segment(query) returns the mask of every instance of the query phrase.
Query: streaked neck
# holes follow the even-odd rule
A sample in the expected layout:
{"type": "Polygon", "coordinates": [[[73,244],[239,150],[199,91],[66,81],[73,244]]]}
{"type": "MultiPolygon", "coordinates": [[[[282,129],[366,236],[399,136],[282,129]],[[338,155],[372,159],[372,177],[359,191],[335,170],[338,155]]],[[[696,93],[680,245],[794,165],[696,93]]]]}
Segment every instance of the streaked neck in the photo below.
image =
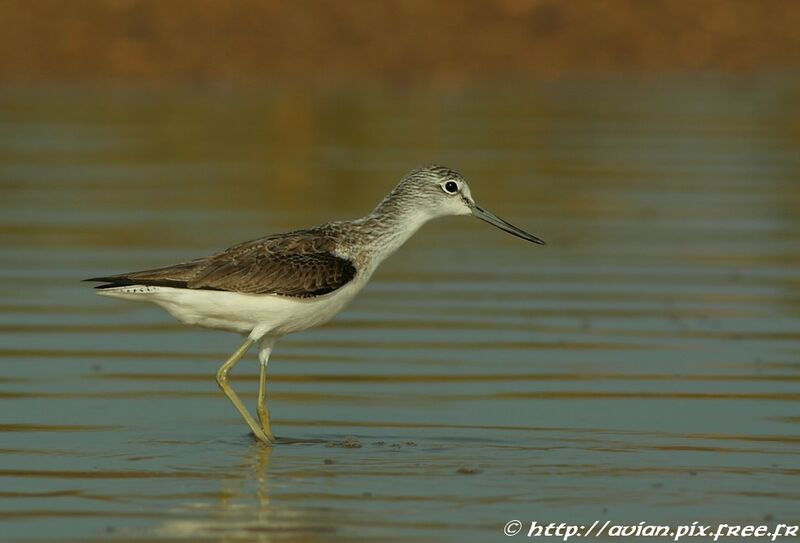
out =
{"type": "Polygon", "coordinates": [[[418,206],[408,205],[390,196],[385,199],[368,215],[354,222],[354,232],[359,239],[360,243],[370,254],[370,259],[375,259],[379,262],[393,253],[409,239],[423,225],[429,221],[432,217],[418,206]]]}

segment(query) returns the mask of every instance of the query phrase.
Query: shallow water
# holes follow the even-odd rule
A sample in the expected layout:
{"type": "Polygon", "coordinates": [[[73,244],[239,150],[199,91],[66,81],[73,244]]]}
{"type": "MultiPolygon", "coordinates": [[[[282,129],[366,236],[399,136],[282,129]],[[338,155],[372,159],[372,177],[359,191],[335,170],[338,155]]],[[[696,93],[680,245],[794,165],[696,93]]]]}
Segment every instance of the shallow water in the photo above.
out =
{"type": "MultiPolygon", "coordinates": [[[[542,522],[797,523],[800,500],[800,296],[800,85],[780,80],[741,82],[686,80],[663,82],[586,82],[504,90],[382,94],[360,91],[307,95],[293,93],[104,88],[7,88],[0,91],[0,364],[0,535],[4,540],[217,538],[268,541],[503,541],[502,526],[511,519],[542,522]],[[463,170],[480,205],[546,239],[548,247],[533,246],[469,218],[444,219],[429,225],[383,266],[357,300],[328,326],[281,340],[270,364],[270,405],[277,435],[306,442],[267,449],[255,443],[212,379],[217,367],[241,342],[236,335],[181,327],[158,308],[96,297],[81,278],[163,265],[202,255],[266,233],[364,214],[411,166],[438,161],[463,170]]],[[[237,367],[232,383],[253,408],[258,371],[254,353],[237,367]]]]}

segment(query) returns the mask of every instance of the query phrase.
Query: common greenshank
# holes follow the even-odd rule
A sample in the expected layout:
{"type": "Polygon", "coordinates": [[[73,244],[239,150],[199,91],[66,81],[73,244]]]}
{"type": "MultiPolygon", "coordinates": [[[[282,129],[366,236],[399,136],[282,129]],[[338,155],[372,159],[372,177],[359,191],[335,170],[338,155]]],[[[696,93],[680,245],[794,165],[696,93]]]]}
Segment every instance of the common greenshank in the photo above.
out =
{"type": "Polygon", "coordinates": [[[331,319],[364,287],[380,263],[396,250],[429,220],[448,215],[472,215],[527,241],[544,245],[542,240],[501,219],[476,204],[462,175],[447,167],[435,165],[418,168],[407,174],[369,215],[355,220],[331,222],[310,228],[272,235],[238,244],[216,254],[166,267],[89,279],[103,284],[96,287],[99,294],[122,299],[156,303],[185,324],[237,332],[247,336],[246,341],[219,369],[216,375],[217,384],[234,405],[257,438],[266,444],[275,443],[266,402],[266,372],[268,360],[277,340],[285,335],[315,327],[331,319]],[[260,375],[257,409],[260,425],[253,418],[229,383],[229,373],[255,342],[259,345],[260,375]]]}

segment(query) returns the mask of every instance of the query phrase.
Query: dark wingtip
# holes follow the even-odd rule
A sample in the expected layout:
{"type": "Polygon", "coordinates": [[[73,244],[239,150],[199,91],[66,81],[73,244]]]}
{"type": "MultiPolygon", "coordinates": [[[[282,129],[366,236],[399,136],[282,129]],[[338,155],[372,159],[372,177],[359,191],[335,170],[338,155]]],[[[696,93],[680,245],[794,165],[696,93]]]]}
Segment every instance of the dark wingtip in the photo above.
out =
{"type": "Polygon", "coordinates": [[[83,279],[82,282],[95,282],[104,283],[93,287],[96,289],[106,289],[115,287],[124,286],[131,283],[128,279],[124,278],[111,276],[112,277],[98,277],[83,279]]]}
{"type": "Polygon", "coordinates": [[[81,282],[99,282],[103,284],[93,287],[96,289],[105,289],[135,285],[140,285],[164,287],[183,288],[188,288],[186,281],[182,281],[169,279],[133,279],[128,276],[109,276],[107,277],[99,277],[84,279],[81,282]]]}

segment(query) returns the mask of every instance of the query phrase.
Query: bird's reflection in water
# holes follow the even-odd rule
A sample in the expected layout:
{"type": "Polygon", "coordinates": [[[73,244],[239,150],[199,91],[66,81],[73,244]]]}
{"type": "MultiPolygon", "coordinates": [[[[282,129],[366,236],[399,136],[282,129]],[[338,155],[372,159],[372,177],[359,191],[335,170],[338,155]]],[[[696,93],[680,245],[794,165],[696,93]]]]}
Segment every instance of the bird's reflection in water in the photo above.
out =
{"type": "Polygon", "coordinates": [[[193,540],[216,538],[265,542],[304,540],[320,536],[327,540],[349,540],[342,528],[350,523],[342,523],[342,512],[331,508],[293,507],[290,498],[278,504],[272,488],[277,478],[270,475],[270,467],[274,467],[275,455],[282,460],[290,460],[291,456],[282,455],[273,448],[254,442],[239,463],[232,467],[232,476],[223,478],[218,498],[209,500],[200,500],[182,505],[168,512],[173,517],[148,530],[148,535],[154,539],[181,537],[193,540]]]}

